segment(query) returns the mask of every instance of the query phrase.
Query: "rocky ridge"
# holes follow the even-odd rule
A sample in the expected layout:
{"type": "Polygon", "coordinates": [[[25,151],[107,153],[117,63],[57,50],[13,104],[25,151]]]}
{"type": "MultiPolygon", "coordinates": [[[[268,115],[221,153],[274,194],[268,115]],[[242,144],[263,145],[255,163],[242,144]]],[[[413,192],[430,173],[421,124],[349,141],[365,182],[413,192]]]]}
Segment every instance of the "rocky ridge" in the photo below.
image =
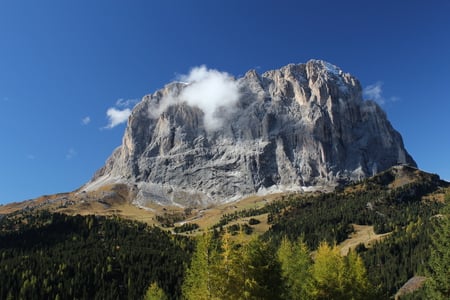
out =
{"type": "Polygon", "coordinates": [[[136,195],[134,203],[145,207],[148,201],[185,206],[203,206],[231,201],[250,194],[307,189],[334,186],[340,183],[359,180],[399,164],[417,165],[405,149],[401,136],[391,125],[382,109],[373,101],[363,99],[361,84],[357,79],[334,65],[318,60],[311,60],[304,64],[290,64],[279,69],[259,74],[254,70],[249,70],[242,78],[236,79],[226,76],[225,81],[237,90],[237,99],[229,104],[225,96],[212,111],[207,111],[202,104],[196,105],[188,100],[196,97],[207,103],[208,99],[201,89],[195,90],[196,81],[186,83],[174,82],[167,85],[162,89],[144,97],[135,107],[129,119],[121,146],[116,149],[106,163],[81,190],[94,190],[105,184],[124,183],[131,187],[136,195]]]}

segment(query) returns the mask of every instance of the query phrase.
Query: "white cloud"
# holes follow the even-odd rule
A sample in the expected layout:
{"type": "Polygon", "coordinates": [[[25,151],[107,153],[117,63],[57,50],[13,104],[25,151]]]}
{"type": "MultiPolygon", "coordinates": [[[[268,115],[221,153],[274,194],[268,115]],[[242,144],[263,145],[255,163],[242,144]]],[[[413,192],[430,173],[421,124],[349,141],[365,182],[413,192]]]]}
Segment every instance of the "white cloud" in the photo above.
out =
{"type": "Polygon", "coordinates": [[[363,95],[369,99],[375,101],[379,104],[382,105],[385,103],[385,99],[382,94],[383,93],[382,88],[383,83],[381,82],[377,82],[366,87],[365,87],[363,91],[363,95]]]}
{"type": "Polygon", "coordinates": [[[140,101],[137,99],[124,99],[122,98],[117,100],[114,107],[109,107],[106,113],[108,120],[108,124],[102,129],[111,129],[121,124],[126,122],[132,111],[132,107],[140,101]]]}
{"type": "Polygon", "coordinates": [[[76,156],[77,154],[76,150],[72,148],[70,148],[66,154],[66,159],[69,160],[76,156]]]}
{"type": "Polygon", "coordinates": [[[207,130],[215,130],[221,127],[227,114],[232,112],[240,96],[239,91],[238,82],[232,76],[225,72],[221,72],[213,69],[208,69],[205,65],[193,68],[188,75],[182,75],[178,77],[180,81],[187,83],[186,87],[181,91],[179,95],[175,95],[171,94],[163,98],[156,109],[152,107],[150,113],[152,117],[156,117],[170,106],[180,102],[185,102],[189,105],[199,107],[204,113],[204,123],[207,130]]]}
{"type": "Polygon", "coordinates": [[[396,96],[385,97],[383,94],[383,82],[378,81],[379,82],[369,85],[363,89],[363,94],[367,99],[372,100],[376,102],[380,105],[383,105],[387,103],[396,102],[400,101],[400,98],[396,96]]]}
{"type": "Polygon", "coordinates": [[[86,125],[90,123],[91,122],[91,118],[88,116],[84,117],[81,121],[82,125],[86,125]]]}
{"type": "Polygon", "coordinates": [[[106,113],[109,120],[108,125],[104,128],[106,128],[110,129],[115,127],[118,125],[126,122],[132,111],[128,108],[121,110],[120,110],[113,107],[108,109],[106,113]]]}

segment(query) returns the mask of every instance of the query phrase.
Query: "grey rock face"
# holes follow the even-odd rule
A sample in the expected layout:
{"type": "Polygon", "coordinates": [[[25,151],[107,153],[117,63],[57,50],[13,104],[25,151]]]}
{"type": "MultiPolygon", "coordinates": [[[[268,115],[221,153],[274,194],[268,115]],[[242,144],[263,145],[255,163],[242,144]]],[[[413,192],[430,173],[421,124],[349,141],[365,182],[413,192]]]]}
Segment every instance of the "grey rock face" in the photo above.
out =
{"type": "Polygon", "coordinates": [[[233,80],[239,90],[239,99],[231,107],[221,106],[214,112],[221,125],[212,130],[205,126],[205,112],[197,106],[189,104],[185,101],[166,101],[180,97],[190,84],[172,83],[151,95],[145,96],[132,112],[122,143],[84,189],[93,189],[103,184],[119,182],[135,185],[138,189],[137,204],[145,206],[146,201],[156,201],[164,204],[205,205],[230,201],[248,194],[285,190],[297,190],[312,186],[329,186],[344,181],[358,180],[398,164],[417,165],[405,149],[400,134],[394,130],[382,109],[373,101],[363,100],[361,87],[357,79],[325,61],[312,60],[304,64],[291,64],[276,70],[266,72],[261,75],[253,70],[247,72],[243,78],[233,80]]]}

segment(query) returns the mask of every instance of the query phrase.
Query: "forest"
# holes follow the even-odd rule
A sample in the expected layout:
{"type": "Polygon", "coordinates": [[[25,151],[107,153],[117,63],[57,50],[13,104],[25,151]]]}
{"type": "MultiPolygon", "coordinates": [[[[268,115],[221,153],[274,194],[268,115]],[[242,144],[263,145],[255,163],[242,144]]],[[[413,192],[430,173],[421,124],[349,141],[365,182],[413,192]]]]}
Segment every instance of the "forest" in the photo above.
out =
{"type": "Polygon", "coordinates": [[[185,267],[189,262],[194,245],[192,241],[181,236],[173,235],[156,227],[150,227],[142,223],[114,218],[91,216],[70,216],[42,211],[36,214],[1,219],[0,248],[0,299],[141,299],[150,283],[155,282],[174,299],[179,298],[185,267]]]}
{"type": "Polygon", "coordinates": [[[176,230],[165,229],[115,217],[85,216],[72,216],[45,211],[23,212],[6,216],[0,220],[0,299],[390,299],[409,278],[416,275],[428,277],[422,289],[400,299],[448,299],[450,295],[449,278],[450,253],[449,189],[433,179],[409,183],[397,188],[388,188],[384,181],[391,179],[379,177],[333,193],[300,194],[285,196],[258,209],[248,209],[222,216],[221,220],[209,230],[199,230],[197,225],[187,223],[176,230]],[[372,225],[377,233],[390,233],[369,248],[362,244],[345,256],[340,255],[338,244],[347,239],[354,229],[354,224],[372,225]],[[250,217],[266,214],[271,229],[259,236],[252,234],[252,226],[260,222],[250,217]],[[444,201],[439,201],[433,197],[436,191],[446,193],[444,201]],[[228,223],[243,218],[251,218],[245,223],[228,223]],[[197,234],[188,236],[182,233],[196,229],[197,234]]]}

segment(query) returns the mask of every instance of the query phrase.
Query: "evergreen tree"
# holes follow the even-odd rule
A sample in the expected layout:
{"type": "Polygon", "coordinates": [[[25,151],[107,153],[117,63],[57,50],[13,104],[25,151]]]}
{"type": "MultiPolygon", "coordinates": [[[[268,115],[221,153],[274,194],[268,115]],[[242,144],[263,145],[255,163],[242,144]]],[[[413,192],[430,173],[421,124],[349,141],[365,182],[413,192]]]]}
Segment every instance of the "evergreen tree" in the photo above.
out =
{"type": "Polygon", "coordinates": [[[253,238],[248,244],[243,247],[243,257],[242,262],[246,267],[246,279],[243,283],[245,288],[242,299],[269,299],[271,300],[280,299],[282,283],[281,278],[281,268],[276,255],[276,250],[272,247],[270,243],[261,241],[261,239],[253,238]]]}
{"type": "Polygon", "coordinates": [[[450,194],[446,193],[446,202],[440,215],[435,218],[434,232],[431,238],[432,240],[432,245],[431,256],[429,262],[429,278],[426,283],[426,293],[430,299],[450,299],[450,194]]]}

